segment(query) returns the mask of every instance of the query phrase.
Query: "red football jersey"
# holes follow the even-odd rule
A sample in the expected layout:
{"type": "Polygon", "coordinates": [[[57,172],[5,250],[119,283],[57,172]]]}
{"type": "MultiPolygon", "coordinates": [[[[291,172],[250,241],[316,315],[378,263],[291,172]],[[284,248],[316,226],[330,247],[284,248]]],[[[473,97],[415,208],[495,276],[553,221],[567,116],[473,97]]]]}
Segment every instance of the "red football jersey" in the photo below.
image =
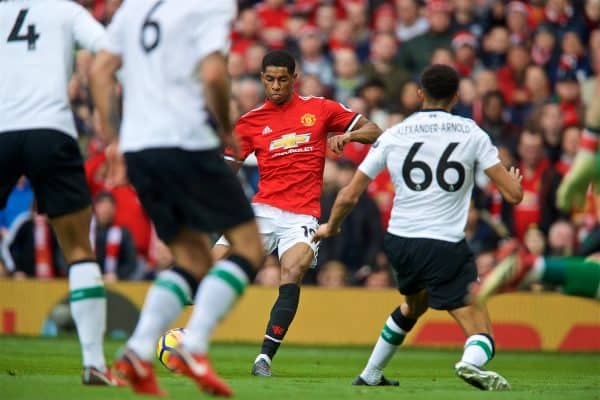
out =
{"type": "Polygon", "coordinates": [[[318,97],[303,97],[294,93],[290,101],[280,106],[267,100],[262,106],[249,112],[240,118],[235,128],[241,144],[241,156],[244,160],[250,153],[255,152],[259,170],[259,189],[252,202],[262,203],[288,211],[320,217],[320,198],[328,133],[336,133],[350,131],[361,116],[337,102],[318,97]]]}

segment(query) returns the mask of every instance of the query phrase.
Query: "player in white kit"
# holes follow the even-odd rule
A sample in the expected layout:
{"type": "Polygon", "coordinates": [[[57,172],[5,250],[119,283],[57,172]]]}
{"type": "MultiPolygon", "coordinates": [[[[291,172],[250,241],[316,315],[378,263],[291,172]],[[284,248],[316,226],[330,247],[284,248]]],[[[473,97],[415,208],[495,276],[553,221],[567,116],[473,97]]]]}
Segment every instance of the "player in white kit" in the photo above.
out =
{"type": "Polygon", "coordinates": [[[233,392],[214,372],[207,356],[208,340],[216,323],[226,314],[253,278],[264,257],[261,240],[251,207],[234,172],[227,166],[219,149],[221,142],[235,147],[229,115],[229,81],[225,59],[229,46],[230,27],[236,13],[236,3],[232,0],[204,1],[127,0],[116,13],[108,29],[109,42],[92,65],[91,90],[110,140],[118,140],[125,157],[129,178],[154,224],[158,235],[170,247],[175,259],[174,266],[160,272],[148,293],[137,326],[122,355],[115,363],[115,370],[130,383],[134,391],[149,395],[163,395],[157,383],[152,364],[157,339],[179,315],[185,305],[195,303],[183,342],[167,361],[172,368],[193,379],[204,392],[228,397],[233,392]],[[232,244],[232,254],[218,261],[206,276],[212,264],[209,232],[222,232],[232,244]],[[120,122],[118,101],[114,97],[118,69],[123,87],[123,116],[120,122]]]}
{"type": "Polygon", "coordinates": [[[419,318],[429,307],[448,311],[462,328],[467,337],[462,358],[455,366],[456,373],[469,384],[485,390],[507,390],[511,387],[503,376],[482,368],[494,356],[494,342],[491,331],[491,325],[485,308],[467,304],[468,286],[477,280],[477,273],[472,253],[463,237],[476,168],[481,168],[496,185],[508,202],[517,203],[522,199],[521,178],[519,171],[512,168],[508,172],[500,163],[497,150],[491,143],[489,136],[470,119],[455,116],[449,113],[457,99],[459,76],[453,68],[442,65],[434,65],[427,68],[421,76],[420,96],[423,100],[422,110],[384,132],[359,167],[350,184],[341,190],[335,202],[329,221],[318,228],[314,241],[338,234],[343,219],[350,212],[360,195],[383,168],[389,169],[395,190],[394,203],[384,247],[395,272],[399,291],[405,296],[405,302],[393,311],[387,320],[365,368],[352,384],[359,385],[381,386],[397,384],[383,376],[383,370],[400,344],[419,318]]]}
{"type": "Polygon", "coordinates": [[[71,312],[76,325],[83,355],[83,384],[112,385],[120,384],[111,375],[106,365],[103,352],[103,337],[106,325],[106,297],[101,273],[88,239],[91,219],[91,200],[83,169],[83,162],[76,139],[77,135],[67,93],[67,86],[71,76],[76,44],[95,52],[107,38],[103,27],[83,8],[74,2],[61,0],[9,0],[0,2],[0,158],[0,209],[4,207],[11,191],[20,176],[25,175],[32,182],[39,212],[47,214],[56,233],[69,266],[68,279],[71,312]]]}

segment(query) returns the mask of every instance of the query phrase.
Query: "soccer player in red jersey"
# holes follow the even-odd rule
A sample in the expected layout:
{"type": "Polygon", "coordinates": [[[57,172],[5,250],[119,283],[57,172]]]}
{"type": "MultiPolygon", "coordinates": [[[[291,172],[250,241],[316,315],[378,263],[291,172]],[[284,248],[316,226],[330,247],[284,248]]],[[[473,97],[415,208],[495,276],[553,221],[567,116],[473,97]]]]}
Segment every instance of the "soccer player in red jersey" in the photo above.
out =
{"type": "MultiPolygon", "coordinates": [[[[306,271],[315,264],[318,245],[311,242],[311,237],[317,228],[320,215],[320,198],[327,145],[339,155],[347,142],[373,143],[382,132],[378,126],[339,103],[320,97],[303,97],[294,92],[293,87],[297,76],[294,58],[287,52],[278,50],[267,54],[262,61],[262,80],[267,98],[264,104],[242,116],[236,125],[235,131],[240,141],[241,148],[239,160],[233,160],[237,167],[253,151],[258,161],[259,171],[259,188],[252,204],[267,253],[278,250],[281,266],[281,278],[278,297],[272,309],[261,350],[252,369],[253,376],[271,376],[271,362],[295,315],[299,301],[300,284],[306,271]],[[343,132],[328,139],[328,134],[343,132]]],[[[213,256],[217,259],[223,259],[228,253],[228,242],[222,237],[213,248],[213,256]]]]}

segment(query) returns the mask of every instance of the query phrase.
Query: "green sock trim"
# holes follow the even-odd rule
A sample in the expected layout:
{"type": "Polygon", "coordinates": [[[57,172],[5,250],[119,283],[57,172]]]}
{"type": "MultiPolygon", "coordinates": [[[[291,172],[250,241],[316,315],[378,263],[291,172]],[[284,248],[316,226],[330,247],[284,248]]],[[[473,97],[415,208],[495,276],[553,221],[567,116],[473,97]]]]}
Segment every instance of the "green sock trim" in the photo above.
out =
{"type": "Polygon", "coordinates": [[[84,300],[95,298],[105,298],[106,296],[104,286],[94,286],[96,287],[91,287],[73,290],[69,294],[69,298],[70,302],[74,302],[84,300]]]}
{"type": "Polygon", "coordinates": [[[401,344],[405,338],[405,334],[396,332],[389,328],[386,323],[383,328],[381,332],[381,336],[384,340],[390,344],[397,346],[401,344]]]}
{"type": "Polygon", "coordinates": [[[224,281],[234,289],[238,294],[238,295],[242,295],[245,289],[246,284],[233,274],[223,269],[213,268],[208,274],[220,279],[224,281]]]}
{"type": "Polygon", "coordinates": [[[180,301],[182,306],[191,305],[192,303],[191,299],[189,298],[181,287],[174,282],[166,279],[157,278],[154,283],[155,287],[156,286],[162,287],[170,291],[175,294],[180,301]]]}
{"type": "Polygon", "coordinates": [[[477,346],[483,349],[486,354],[488,361],[491,359],[492,355],[492,351],[488,344],[483,341],[477,340],[471,340],[473,341],[469,341],[465,346],[465,349],[470,346],[477,346]]]}

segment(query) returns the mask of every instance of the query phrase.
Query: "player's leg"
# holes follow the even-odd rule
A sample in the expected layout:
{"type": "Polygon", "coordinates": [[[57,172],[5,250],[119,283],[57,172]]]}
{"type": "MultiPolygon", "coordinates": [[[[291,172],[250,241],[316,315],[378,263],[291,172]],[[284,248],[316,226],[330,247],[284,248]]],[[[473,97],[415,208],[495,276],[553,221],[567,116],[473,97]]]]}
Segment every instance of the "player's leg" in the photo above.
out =
{"type": "Polygon", "coordinates": [[[589,260],[579,257],[535,257],[527,254],[523,251],[519,251],[520,245],[515,244],[515,253],[508,256],[490,273],[484,277],[480,284],[474,284],[471,289],[471,295],[474,301],[479,304],[485,303],[493,294],[518,289],[527,286],[532,283],[542,283],[561,287],[565,294],[591,298],[600,298],[600,264],[593,260],[589,260]]]}
{"type": "Polygon", "coordinates": [[[361,373],[352,384],[357,385],[380,386],[397,386],[399,381],[389,380],[383,376],[383,372],[397,349],[403,342],[406,336],[414,326],[420,316],[425,313],[428,307],[428,293],[424,290],[416,294],[406,296],[405,302],[395,309],[387,319],[365,367],[361,373]]]}
{"type": "Polygon", "coordinates": [[[488,371],[482,368],[493,358],[495,351],[495,346],[493,338],[491,334],[491,326],[485,306],[468,305],[454,310],[449,310],[449,312],[459,324],[467,337],[461,359],[455,366],[455,370],[458,376],[470,384],[482,390],[510,390],[510,385],[506,379],[494,371],[488,371]]]}
{"type": "MultiPolygon", "coordinates": [[[[178,176],[195,170],[203,180],[193,179],[185,186],[183,195],[179,200],[186,225],[202,231],[222,231],[230,244],[230,254],[224,259],[218,260],[202,280],[195,296],[195,306],[186,328],[188,332],[172,358],[173,366],[195,380],[204,391],[220,395],[232,395],[231,391],[211,369],[207,356],[210,337],[216,325],[231,309],[236,301],[243,293],[246,287],[253,279],[264,258],[264,252],[257,225],[251,208],[235,175],[216,151],[187,153],[178,155],[186,159],[185,170],[177,170],[178,176]]],[[[207,248],[207,256],[211,253],[207,248]]],[[[212,265],[212,256],[209,261],[212,265]]]]}
{"type": "Polygon", "coordinates": [[[313,262],[315,255],[313,247],[306,243],[295,243],[280,256],[281,276],[278,296],[271,310],[270,315],[260,353],[255,360],[252,370],[252,374],[258,376],[272,376],[271,363],[289,328],[294,318],[298,308],[301,282],[306,272],[313,262]]]}
{"type": "Polygon", "coordinates": [[[39,212],[47,214],[56,234],[63,253],[69,265],[68,275],[70,295],[70,308],[77,330],[82,350],[84,371],[83,376],[83,383],[88,384],[113,385],[117,383],[111,376],[106,367],[103,351],[103,339],[106,327],[106,300],[101,271],[91,247],[89,239],[89,233],[91,218],[91,201],[83,168],[83,161],[76,141],[66,134],[52,130],[35,130],[24,136],[23,158],[25,172],[32,182],[39,212]]]}

